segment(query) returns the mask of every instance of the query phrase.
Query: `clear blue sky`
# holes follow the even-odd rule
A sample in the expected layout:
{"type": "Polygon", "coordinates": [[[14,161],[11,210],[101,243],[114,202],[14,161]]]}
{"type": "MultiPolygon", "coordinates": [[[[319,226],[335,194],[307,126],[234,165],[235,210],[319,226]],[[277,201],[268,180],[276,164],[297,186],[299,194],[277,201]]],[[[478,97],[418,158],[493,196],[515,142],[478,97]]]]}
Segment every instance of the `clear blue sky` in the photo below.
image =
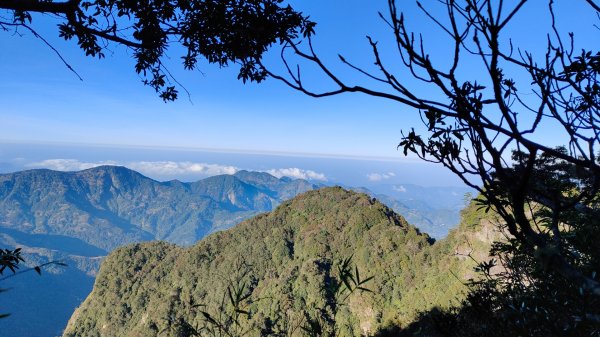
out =
{"type": "MultiPolygon", "coordinates": [[[[0,135],[2,139],[158,146],[172,146],[340,154],[397,157],[395,148],[400,138],[400,129],[409,122],[401,116],[397,105],[356,95],[317,100],[302,95],[274,81],[261,84],[243,84],[236,79],[236,69],[223,69],[210,65],[203,65],[200,72],[184,72],[175,64],[170,67],[179,81],[189,89],[193,105],[183,94],[178,102],[165,104],[148,87],[144,87],[133,70],[133,63],[123,48],[115,48],[114,53],[101,60],[86,58],[74,43],[67,43],[57,38],[53,27],[44,27],[39,30],[55,45],[85,80],[80,81],[62,65],[61,61],[45,46],[27,33],[21,38],[5,33],[0,34],[0,42],[3,47],[0,53],[0,68],[5,79],[0,85],[0,98],[2,105],[0,116],[0,135]]],[[[339,40],[340,48],[367,52],[365,33],[380,28],[376,8],[367,1],[349,1],[355,6],[344,6],[336,11],[332,2],[308,1],[305,11],[319,21],[319,34],[323,31],[323,40],[339,35],[355,37],[346,44],[339,40]],[[360,14],[363,10],[371,21],[362,21],[360,14]]],[[[323,51],[335,55],[333,46],[323,51]]],[[[175,53],[171,53],[174,60],[180,56],[175,53]]]]}
{"type": "MultiPolygon", "coordinates": [[[[198,72],[185,72],[175,63],[180,55],[172,51],[174,62],[170,67],[177,78],[191,93],[192,104],[183,93],[177,102],[165,104],[147,87],[143,86],[133,70],[133,63],[126,49],[117,47],[102,60],[85,57],[73,41],[65,42],[58,38],[55,26],[48,24],[48,18],[34,16],[34,23],[41,34],[55,46],[85,80],[80,82],[43,43],[24,30],[22,38],[10,32],[0,32],[0,73],[3,79],[0,83],[0,139],[3,143],[0,161],[7,162],[14,159],[7,157],[13,143],[59,144],[103,144],[112,146],[177,147],[211,149],[234,149],[238,151],[317,154],[324,155],[391,158],[400,162],[406,161],[396,147],[400,139],[400,130],[421,124],[415,112],[397,104],[360,95],[347,95],[323,99],[315,99],[304,96],[272,80],[262,84],[244,84],[236,80],[237,69],[222,69],[204,64],[198,72]]],[[[378,10],[385,10],[386,1],[364,0],[299,0],[291,2],[318,22],[315,45],[327,61],[349,79],[356,78],[356,74],[334,62],[338,52],[359,64],[369,67],[372,61],[365,35],[370,35],[384,43],[389,40],[389,33],[377,14],[378,10]]],[[[442,61],[448,57],[446,47],[431,23],[417,10],[412,1],[400,1],[413,30],[423,33],[435,59],[442,61]]],[[[533,4],[528,6],[516,21],[515,34],[522,44],[544,46],[544,28],[533,4]]],[[[588,25],[595,19],[577,21],[573,19],[589,14],[565,0],[557,1],[569,26],[588,25]]],[[[41,158],[38,151],[36,159],[67,159],[65,154],[56,153],[54,158],[41,158]]],[[[477,69],[464,69],[465,78],[476,74],[477,69]]],[[[95,160],[113,161],[107,154],[95,160]]],[[[71,159],[78,155],[67,151],[71,159]]]]}

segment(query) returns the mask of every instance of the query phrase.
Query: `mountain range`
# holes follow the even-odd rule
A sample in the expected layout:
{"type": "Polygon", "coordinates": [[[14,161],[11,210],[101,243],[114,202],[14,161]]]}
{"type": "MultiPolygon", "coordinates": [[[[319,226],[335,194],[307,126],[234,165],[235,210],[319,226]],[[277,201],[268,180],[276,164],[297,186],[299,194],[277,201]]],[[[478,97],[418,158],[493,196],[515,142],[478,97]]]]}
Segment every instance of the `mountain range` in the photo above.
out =
{"type": "MultiPolygon", "coordinates": [[[[102,166],[76,172],[64,172],[48,170],[32,170],[0,175],[0,248],[22,247],[29,266],[52,261],[65,261],[69,267],[50,266],[42,278],[32,273],[0,281],[1,287],[14,289],[2,294],[3,303],[20,303],[9,308],[0,307],[0,312],[10,311],[13,317],[2,324],[19,336],[51,336],[60,333],[72,311],[89,293],[102,260],[108,253],[120,246],[136,242],[163,240],[182,246],[190,246],[210,233],[229,228],[257,214],[270,211],[283,202],[301,193],[322,187],[322,185],[299,179],[295,180],[285,177],[279,179],[263,172],[240,171],[233,175],[220,175],[189,183],[175,180],[159,182],[124,167],[102,166]],[[30,310],[42,300],[53,305],[39,307],[35,313],[30,310]]],[[[388,196],[361,189],[371,194],[408,218],[410,222],[426,230],[442,228],[444,235],[449,226],[436,226],[435,220],[430,219],[431,207],[424,207],[428,214],[388,196]]]]}
{"type": "Polygon", "coordinates": [[[241,171],[234,175],[215,176],[192,183],[185,183],[177,181],[157,182],[127,168],[112,166],[103,166],[77,172],[62,172],[46,170],[34,170],[0,175],[0,224],[3,228],[29,234],[55,236],[66,236],[107,251],[130,242],[153,240],[164,240],[183,245],[190,245],[208,233],[231,226],[256,213],[270,210],[282,201],[301,193],[319,187],[304,180],[278,179],[266,173],[261,173],[241,171]]]}
{"type": "Polygon", "coordinates": [[[154,240],[163,240],[185,246],[192,244],[209,233],[228,228],[258,213],[269,211],[282,202],[300,193],[320,187],[305,180],[279,179],[265,173],[241,171],[233,175],[214,176],[192,183],[176,181],[159,182],[123,167],[103,166],[77,172],[63,172],[47,170],[32,170],[0,175],[0,247],[9,248],[22,247],[27,263],[34,265],[56,260],[66,262],[69,268],[51,266],[41,278],[33,273],[3,280],[0,285],[11,290],[2,294],[2,303],[18,303],[9,308],[2,306],[0,312],[10,312],[12,317],[1,323],[16,336],[54,336],[60,333],[72,311],[91,291],[95,275],[104,256],[117,247],[130,243],[154,240]]]}

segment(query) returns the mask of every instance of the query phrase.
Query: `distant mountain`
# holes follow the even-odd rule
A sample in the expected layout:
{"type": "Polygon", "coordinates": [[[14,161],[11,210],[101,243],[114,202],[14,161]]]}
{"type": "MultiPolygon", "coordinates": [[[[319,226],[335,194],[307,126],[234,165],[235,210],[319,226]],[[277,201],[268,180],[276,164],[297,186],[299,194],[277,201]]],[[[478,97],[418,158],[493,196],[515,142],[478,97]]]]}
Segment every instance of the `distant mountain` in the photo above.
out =
{"type": "Polygon", "coordinates": [[[427,233],[436,239],[441,239],[448,235],[449,231],[457,226],[460,220],[460,212],[469,202],[469,198],[465,198],[465,194],[473,191],[465,187],[424,187],[410,184],[396,185],[391,185],[381,184],[369,188],[359,187],[361,188],[349,187],[352,190],[368,194],[376,198],[407,219],[408,222],[416,226],[422,231],[427,233]]]}
{"type": "Polygon", "coordinates": [[[168,327],[168,320],[181,323],[180,318],[193,326],[201,327],[206,316],[197,312],[196,307],[218,318],[222,298],[227,303],[227,286],[245,283],[243,295],[249,292],[251,301],[241,309],[250,311],[250,319],[240,321],[240,331],[248,329],[255,335],[267,324],[274,329],[306,322],[305,310],[323,323],[330,324],[333,296],[328,285],[339,279],[338,269],[343,259],[350,257],[363,277],[374,276],[366,286],[371,292],[362,294],[356,293],[349,297],[336,316],[340,336],[372,335],[383,330],[392,331],[395,326],[405,326],[421,310],[427,310],[435,306],[446,307],[460,299],[465,288],[458,278],[472,277],[473,262],[455,254],[466,249],[477,258],[484,258],[495,235],[474,206],[466,211],[464,224],[446,238],[435,243],[382,203],[364,194],[333,187],[311,191],[285,202],[272,212],[254,217],[229,230],[210,235],[191,247],[185,248],[161,242],[134,244],[114,250],[103,263],[92,293],[74,313],[63,337],[96,336],[132,337],[137,336],[184,336],[185,323],[168,327]]]}
{"type": "Polygon", "coordinates": [[[0,303],[12,303],[0,305],[0,313],[11,312],[13,317],[2,321],[3,331],[10,331],[15,336],[53,336],[60,333],[73,309],[90,291],[101,259],[113,249],[128,243],[155,240],[163,240],[182,245],[190,245],[210,233],[230,227],[254,215],[271,210],[282,202],[300,193],[320,187],[305,180],[279,179],[265,173],[241,171],[233,175],[221,175],[190,183],[176,181],[158,182],[124,167],[103,166],[77,172],[60,172],[48,170],[32,170],[0,175],[0,248],[22,247],[30,264],[42,263],[51,260],[63,260],[70,266],[66,269],[54,268],[38,279],[34,273],[0,282],[0,288],[15,288],[0,295],[0,303]],[[47,307],[38,307],[39,298],[46,298],[47,307]],[[39,287],[43,283],[53,286],[39,287]]]}
{"type": "Polygon", "coordinates": [[[62,172],[46,170],[34,170],[0,175],[0,226],[5,229],[38,236],[37,244],[51,242],[53,236],[66,236],[103,250],[108,251],[126,243],[153,240],[164,240],[183,245],[190,245],[212,231],[229,227],[257,213],[268,211],[283,201],[300,193],[319,187],[304,180],[277,179],[265,173],[241,171],[234,175],[221,175],[190,183],[176,181],[158,182],[124,167],[101,166],[78,172],[62,172]],[[42,239],[40,235],[49,235],[48,240],[42,239]]]}

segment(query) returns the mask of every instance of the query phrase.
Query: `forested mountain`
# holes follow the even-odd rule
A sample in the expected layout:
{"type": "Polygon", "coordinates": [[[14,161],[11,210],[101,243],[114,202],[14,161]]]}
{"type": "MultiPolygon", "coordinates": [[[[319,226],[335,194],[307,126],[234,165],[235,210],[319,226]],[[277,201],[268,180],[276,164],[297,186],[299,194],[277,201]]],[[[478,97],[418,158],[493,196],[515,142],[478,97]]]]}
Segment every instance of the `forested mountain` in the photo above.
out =
{"type": "Polygon", "coordinates": [[[279,179],[265,173],[241,171],[234,175],[221,175],[190,183],[176,181],[158,182],[124,167],[104,166],[77,172],[62,172],[47,170],[33,170],[0,175],[0,248],[22,247],[28,264],[33,265],[59,259],[69,264],[67,268],[51,268],[40,278],[33,273],[1,281],[0,286],[11,290],[1,294],[0,313],[9,312],[13,315],[2,322],[3,328],[17,336],[53,336],[60,333],[72,311],[89,293],[102,258],[116,247],[133,242],[156,240],[164,240],[183,245],[190,245],[209,233],[230,227],[258,213],[268,211],[283,201],[298,194],[319,187],[305,180],[279,179]]]}
{"type": "MultiPolygon", "coordinates": [[[[1,281],[0,286],[12,290],[1,294],[0,312],[10,312],[13,316],[2,323],[8,331],[23,337],[55,336],[63,329],[72,311],[91,291],[95,275],[104,256],[114,249],[124,244],[154,240],[163,240],[183,246],[191,245],[209,233],[228,228],[256,214],[269,211],[282,202],[304,192],[322,187],[305,180],[295,180],[285,177],[279,179],[267,173],[240,171],[233,175],[220,175],[189,183],[177,181],[157,182],[125,167],[103,166],[77,172],[62,172],[47,170],[33,170],[0,175],[0,247],[12,249],[22,247],[28,265],[34,265],[54,260],[65,261],[69,266],[65,268],[53,267],[47,270],[41,278],[33,273],[1,281]]],[[[432,221],[426,214],[384,195],[377,195],[378,199],[410,219],[411,223],[430,230],[432,221]]]]}
{"type": "Polygon", "coordinates": [[[158,239],[185,245],[191,244],[208,233],[220,228],[226,228],[253,214],[270,210],[282,201],[302,192],[317,188],[314,184],[301,180],[281,180],[264,173],[254,173],[242,171],[234,175],[215,176],[192,183],[183,183],[178,181],[158,182],[126,168],[113,166],[103,166],[77,172],[62,172],[46,170],[34,170],[0,175],[0,224],[3,228],[29,234],[67,236],[107,251],[126,243],[158,239]]]}
{"type": "Polygon", "coordinates": [[[386,206],[367,195],[334,187],[311,191],[284,203],[272,212],[254,217],[229,230],[212,234],[191,247],[185,248],[163,242],[133,244],[115,250],[103,263],[91,294],[72,316],[64,336],[179,336],[187,326],[200,327],[207,322],[206,314],[200,314],[197,308],[216,317],[224,309],[219,306],[233,287],[244,284],[243,296],[250,294],[242,309],[250,313],[250,318],[241,321],[242,329],[251,329],[250,336],[259,335],[265,328],[290,330],[294,325],[302,325],[312,317],[324,320],[335,320],[342,336],[374,334],[409,324],[420,310],[426,310],[435,306],[446,307],[458,301],[466,289],[458,278],[472,277],[473,262],[459,253],[486,256],[490,243],[497,235],[473,206],[465,211],[463,224],[445,239],[436,243],[386,206]],[[374,276],[365,286],[373,292],[355,292],[336,310],[330,285],[341,282],[338,267],[348,257],[364,277],[374,276]]]}

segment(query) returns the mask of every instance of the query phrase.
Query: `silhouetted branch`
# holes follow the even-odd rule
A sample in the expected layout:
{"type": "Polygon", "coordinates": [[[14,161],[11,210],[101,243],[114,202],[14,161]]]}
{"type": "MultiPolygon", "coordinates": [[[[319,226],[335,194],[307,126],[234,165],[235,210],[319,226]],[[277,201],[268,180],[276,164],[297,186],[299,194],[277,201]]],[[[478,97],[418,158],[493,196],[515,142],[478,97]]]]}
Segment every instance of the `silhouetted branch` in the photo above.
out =
{"type": "Polygon", "coordinates": [[[55,261],[50,261],[46,263],[40,264],[40,265],[25,269],[17,271],[11,274],[1,277],[0,276],[0,281],[3,281],[14,277],[22,274],[34,271],[39,274],[41,275],[41,272],[42,268],[52,265],[64,266],[68,266],[65,263],[60,260],[53,260],[55,261]]]}
{"type": "MultiPolygon", "coordinates": [[[[547,8],[551,21],[546,53],[538,60],[529,52],[518,49],[519,58],[513,56],[514,46],[510,40],[506,52],[502,43],[506,29],[525,5],[525,0],[509,5],[488,0],[440,1],[446,8],[446,19],[435,15],[417,1],[419,9],[453,44],[448,72],[434,64],[425,50],[422,38],[407,29],[404,15],[398,11],[395,0],[388,0],[388,15],[378,14],[393,33],[399,59],[414,79],[438,89],[447,100],[423,96],[413,83],[395,75],[382,60],[377,43],[367,36],[380,75],[375,75],[341,57],[340,61],[378,85],[376,90],[367,83],[347,83],[325,64],[313,48],[310,38],[305,49],[297,42],[289,41],[291,56],[281,52],[290,78],[267,70],[268,75],[312,97],[331,96],[349,92],[358,92],[395,101],[417,110],[428,130],[427,136],[418,135],[414,130],[403,132],[399,147],[405,153],[412,152],[425,161],[441,164],[452,172],[466,184],[482,193],[489,205],[505,220],[508,231],[528,247],[532,254],[537,251],[553,252],[543,262],[565,277],[576,282],[592,293],[600,295],[600,283],[581,274],[560,252],[545,248],[565,239],[559,232],[557,216],[552,225],[554,233],[551,238],[532,227],[525,205],[539,197],[531,188],[539,164],[538,157],[545,156],[576,167],[590,177],[589,186],[600,185],[600,167],[596,159],[600,138],[600,83],[596,66],[600,61],[600,55],[584,51],[581,56],[574,56],[574,37],[570,35],[568,43],[564,43],[558,30],[551,0],[547,8]],[[336,87],[329,91],[313,92],[301,80],[290,71],[288,56],[316,66],[336,87]],[[567,151],[540,142],[536,135],[540,127],[549,123],[558,126],[568,143],[567,151]],[[463,54],[478,56],[480,67],[486,70],[481,82],[460,80],[457,74],[459,66],[473,67],[472,58],[463,58],[463,54]],[[529,83],[509,78],[505,70],[517,66],[532,76],[529,83]],[[531,87],[538,101],[522,97],[525,86],[531,87]],[[509,159],[513,150],[524,155],[509,159]],[[381,89],[379,84],[386,84],[387,88],[381,89]]],[[[589,192],[598,189],[580,187],[576,195],[565,199],[562,203],[574,205],[574,200],[591,200],[589,192]]],[[[596,11],[595,1],[587,1],[596,11]]]]}
{"type": "Polygon", "coordinates": [[[79,74],[66,60],[59,51],[42,36],[38,33],[32,28],[28,25],[23,23],[11,23],[1,22],[2,25],[18,27],[22,27],[26,29],[31,32],[34,37],[40,39],[46,46],[52,50],[65,66],[70,71],[75,74],[75,75],[81,82],[83,79],[79,74]]]}

